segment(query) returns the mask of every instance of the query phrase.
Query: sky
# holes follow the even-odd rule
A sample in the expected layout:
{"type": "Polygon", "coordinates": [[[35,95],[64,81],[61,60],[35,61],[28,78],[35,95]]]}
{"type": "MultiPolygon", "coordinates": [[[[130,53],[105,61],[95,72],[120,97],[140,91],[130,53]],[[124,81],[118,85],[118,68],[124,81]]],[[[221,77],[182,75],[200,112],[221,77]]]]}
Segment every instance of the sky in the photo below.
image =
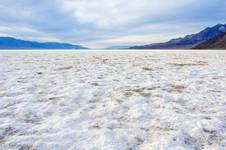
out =
{"type": "Polygon", "coordinates": [[[170,39],[182,36],[200,31],[208,26],[212,26],[219,23],[226,24],[226,0],[139,0],[0,0],[0,36],[11,36],[27,40],[66,42],[86,46],[92,48],[101,48],[120,45],[140,45],[166,41],[170,39]]]}

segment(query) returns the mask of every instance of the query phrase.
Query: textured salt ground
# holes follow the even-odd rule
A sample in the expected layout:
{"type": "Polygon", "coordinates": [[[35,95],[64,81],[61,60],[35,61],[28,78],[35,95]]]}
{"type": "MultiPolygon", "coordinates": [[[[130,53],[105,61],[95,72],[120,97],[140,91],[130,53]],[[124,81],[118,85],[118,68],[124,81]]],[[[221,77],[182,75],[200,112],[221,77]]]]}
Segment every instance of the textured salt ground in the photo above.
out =
{"type": "Polygon", "coordinates": [[[89,149],[96,150],[108,149],[121,150],[177,149],[226,149],[226,51],[171,51],[143,51],[137,52],[133,51],[123,52],[37,52],[0,52],[0,149],[41,150],[85,150],[89,149]]]}

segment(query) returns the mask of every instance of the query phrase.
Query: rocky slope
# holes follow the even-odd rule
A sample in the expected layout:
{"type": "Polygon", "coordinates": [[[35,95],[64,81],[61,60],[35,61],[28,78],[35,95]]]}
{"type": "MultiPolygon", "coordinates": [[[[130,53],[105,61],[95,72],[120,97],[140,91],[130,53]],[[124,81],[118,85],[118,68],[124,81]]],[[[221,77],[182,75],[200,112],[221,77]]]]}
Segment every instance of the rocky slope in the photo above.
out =
{"type": "Polygon", "coordinates": [[[193,49],[226,49],[226,33],[225,33],[223,34],[222,34],[218,36],[217,37],[212,39],[200,44],[193,49]]]}
{"type": "Polygon", "coordinates": [[[205,29],[198,33],[194,34],[188,35],[182,38],[173,39],[169,41],[164,43],[160,43],[152,44],[141,46],[135,46],[129,48],[131,49],[185,49],[183,48],[189,49],[196,46],[196,45],[200,45],[199,44],[214,38],[220,35],[225,32],[226,32],[226,25],[220,24],[217,25],[213,27],[209,27],[205,29]]]}

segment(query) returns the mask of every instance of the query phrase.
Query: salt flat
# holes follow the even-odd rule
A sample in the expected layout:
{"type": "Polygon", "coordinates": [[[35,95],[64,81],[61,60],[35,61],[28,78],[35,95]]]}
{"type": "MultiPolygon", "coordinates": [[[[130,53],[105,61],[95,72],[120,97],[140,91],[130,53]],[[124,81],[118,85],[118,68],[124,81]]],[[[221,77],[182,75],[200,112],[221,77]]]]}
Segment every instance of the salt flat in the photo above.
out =
{"type": "Polygon", "coordinates": [[[1,51],[0,57],[0,149],[15,149],[26,150],[30,149],[45,150],[135,150],[169,149],[171,150],[196,149],[226,150],[226,51],[125,51],[112,51],[76,52],[50,51],[46,52],[36,51],[31,52],[27,51],[1,51]]]}

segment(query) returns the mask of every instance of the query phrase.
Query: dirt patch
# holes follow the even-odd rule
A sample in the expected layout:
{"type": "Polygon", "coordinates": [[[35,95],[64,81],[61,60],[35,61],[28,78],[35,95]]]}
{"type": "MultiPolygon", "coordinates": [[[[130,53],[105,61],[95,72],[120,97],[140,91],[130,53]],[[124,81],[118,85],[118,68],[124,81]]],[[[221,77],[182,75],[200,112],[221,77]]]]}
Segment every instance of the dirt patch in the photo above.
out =
{"type": "Polygon", "coordinates": [[[101,129],[100,125],[94,125],[87,128],[90,130],[101,129]]]}
{"type": "Polygon", "coordinates": [[[198,61],[200,62],[192,63],[168,63],[168,65],[175,67],[183,67],[196,66],[204,66],[209,64],[206,62],[198,61]]]}
{"type": "Polygon", "coordinates": [[[161,90],[163,90],[169,92],[175,92],[182,93],[186,88],[186,86],[182,85],[169,85],[169,86],[161,90]]]}
{"type": "Polygon", "coordinates": [[[94,86],[99,86],[99,84],[95,82],[94,82],[90,84],[94,86]]]}
{"type": "Polygon", "coordinates": [[[62,99],[64,97],[49,97],[48,100],[53,101],[57,101],[62,99]]]}
{"type": "Polygon", "coordinates": [[[69,70],[73,68],[72,66],[68,66],[66,67],[62,67],[55,69],[59,71],[65,70],[69,70]]]}
{"type": "Polygon", "coordinates": [[[153,68],[143,67],[142,69],[146,71],[153,71],[154,69],[153,68]]]}
{"type": "Polygon", "coordinates": [[[8,128],[5,128],[3,132],[0,136],[0,141],[3,142],[4,142],[4,139],[9,136],[13,136],[15,134],[19,132],[19,131],[11,127],[6,127],[8,128]]]}
{"type": "Polygon", "coordinates": [[[36,74],[41,75],[44,73],[42,72],[36,72],[36,74]]]}
{"type": "Polygon", "coordinates": [[[129,97],[137,93],[145,97],[150,97],[151,96],[151,92],[150,92],[149,88],[144,88],[146,87],[142,88],[137,88],[126,90],[124,94],[125,96],[129,97]]]}
{"type": "Polygon", "coordinates": [[[23,144],[25,145],[21,145],[19,149],[20,150],[35,150],[35,148],[31,145],[23,144]]]}

